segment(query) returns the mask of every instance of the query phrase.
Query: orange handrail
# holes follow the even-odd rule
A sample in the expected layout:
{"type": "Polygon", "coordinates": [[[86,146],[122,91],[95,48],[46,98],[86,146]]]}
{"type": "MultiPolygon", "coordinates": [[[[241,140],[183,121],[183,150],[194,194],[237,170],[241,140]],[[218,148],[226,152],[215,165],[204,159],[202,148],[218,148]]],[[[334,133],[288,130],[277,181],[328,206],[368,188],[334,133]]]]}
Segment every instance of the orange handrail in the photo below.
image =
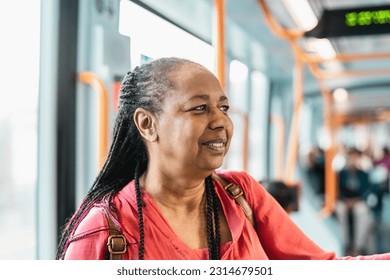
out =
{"type": "Polygon", "coordinates": [[[333,108],[332,99],[332,95],[325,85],[323,80],[319,79],[318,81],[323,99],[323,111],[324,125],[325,129],[328,133],[329,139],[329,146],[325,149],[324,153],[325,159],[325,197],[324,206],[320,213],[321,216],[328,216],[332,213],[336,203],[338,186],[337,181],[337,176],[332,167],[332,163],[334,158],[336,154],[336,149],[334,141],[335,128],[334,119],[332,113],[332,106],[333,108]]]}
{"type": "Polygon", "coordinates": [[[303,100],[303,75],[304,63],[302,60],[302,53],[296,40],[304,36],[304,31],[288,30],[280,26],[274,18],[269,10],[267,5],[264,0],[258,0],[261,8],[265,16],[266,21],[273,32],[275,34],[280,37],[289,41],[291,45],[295,58],[294,85],[294,107],[291,122],[288,142],[288,146],[284,179],[289,186],[294,184],[294,173],[298,156],[298,144],[299,118],[300,110],[303,100]]]}
{"type": "Polygon", "coordinates": [[[333,57],[328,57],[326,58],[315,55],[304,53],[302,58],[305,62],[310,63],[319,63],[336,61],[345,62],[360,60],[375,60],[386,59],[390,59],[390,53],[365,53],[347,54],[345,53],[337,54],[333,57]]]}
{"type": "MultiPolygon", "coordinates": [[[[303,67],[313,57],[306,54],[301,48],[297,41],[299,39],[303,37],[304,33],[302,32],[293,31],[283,28],[275,21],[264,0],[258,0],[267,22],[270,28],[276,35],[289,41],[296,60],[295,65],[297,75],[299,72],[302,77],[298,76],[295,77],[295,97],[293,118],[291,122],[290,132],[288,145],[289,145],[286,168],[285,180],[289,181],[288,184],[292,182],[293,172],[296,164],[298,145],[298,115],[303,99],[303,67]]],[[[335,193],[331,191],[336,189],[335,174],[331,167],[331,162],[333,158],[335,149],[331,146],[328,150],[325,151],[325,156],[326,182],[331,184],[326,190],[332,192],[327,197],[322,214],[329,214],[333,208],[335,203],[335,193]]],[[[325,115],[325,119],[330,123],[331,114],[329,114],[329,110],[324,109],[325,115]]],[[[326,87],[322,84],[322,91],[324,91],[326,87]]],[[[334,131],[330,130],[330,134],[334,131]]]]}
{"type": "Polygon", "coordinates": [[[269,10],[267,4],[266,6],[265,0],[258,0],[260,6],[264,14],[265,18],[273,33],[280,37],[284,39],[290,40],[294,40],[303,36],[304,32],[303,31],[295,30],[285,30],[287,29],[281,27],[274,18],[269,10]]]}
{"type": "Polygon", "coordinates": [[[99,109],[99,117],[100,115],[99,124],[99,169],[102,168],[107,155],[108,147],[108,96],[107,89],[103,81],[95,74],[91,72],[83,72],[79,74],[79,80],[84,83],[90,85],[98,95],[100,104],[99,109]]]}
{"type": "MultiPolygon", "coordinates": [[[[226,86],[225,55],[225,0],[215,0],[216,16],[216,29],[217,29],[215,42],[216,42],[217,55],[216,57],[217,71],[217,75],[223,90],[226,90],[226,86]]],[[[248,169],[248,160],[249,124],[249,119],[248,115],[238,110],[232,109],[230,112],[239,114],[243,121],[243,142],[242,147],[243,159],[243,169],[246,170],[248,169]]]]}
{"type": "Polygon", "coordinates": [[[217,75],[219,79],[221,85],[224,91],[226,89],[225,74],[225,28],[225,0],[215,0],[216,14],[217,30],[216,34],[217,56],[217,75]]]}
{"type": "Polygon", "coordinates": [[[390,110],[381,110],[377,112],[376,112],[371,115],[360,116],[360,115],[354,116],[356,115],[338,115],[334,116],[334,119],[336,127],[338,127],[347,124],[365,124],[375,122],[385,122],[390,120],[390,110]]]}
{"type": "Polygon", "coordinates": [[[288,186],[294,184],[294,173],[296,166],[298,156],[299,136],[299,118],[300,112],[304,97],[303,92],[303,63],[297,58],[295,62],[294,77],[294,104],[292,117],[291,121],[289,137],[288,142],[288,146],[286,162],[285,176],[285,180],[288,186]]]}
{"type": "Polygon", "coordinates": [[[314,77],[319,80],[330,79],[337,79],[349,77],[368,76],[383,76],[390,75],[390,69],[371,69],[367,70],[363,69],[359,70],[351,70],[333,71],[335,70],[329,71],[323,70],[317,65],[319,64],[309,64],[309,68],[311,71],[314,77]]]}
{"type": "MultiPolygon", "coordinates": [[[[350,54],[337,54],[331,58],[323,58],[319,56],[306,53],[299,44],[297,40],[304,36],[304,33],[294,30],[289,30],[280,26],[274,18],[269,10],[265,0],[258,0],[260,6],[265,16],[266,21],[273,33],[278,36],[289,41],[296,59],[302,63],[308,65],[311,72],[318,81],[323,98],[324,124],[329,133],[330,141],[330,145],[325,151],[325,172],[326,192],[324,208],[321,213],[328,216],[333,210],[337,194],[337,176],[332,169],[332,162],[336,152],[334,140],[334,133],[336,126],[347,119],[347,117],[339,117],[334,115],[332,108],[331,94],[329,90],[325,85],[324,80],[329,79],[337,79],[347,77],[374,75],[386,75],[390,74],[390,69],[364,69],[352,71],[351,70],[337,71],[339,72],[322,70],[319,66],[320,63],[335,61],[344,62],[358,60],[390,59],[390,52],[382,53],[350,54]]],[[[287,162],[287,166],[290,166],[290,170],[285,169],[287,178],[291,176],[293,158],[295,158],[295,149],[289,149],[288,157],[292,160],[287,162]]],[[[290,133],[289,146],[296,146],[297,135],[291,135],[297,131],[290,129],[290,133]]],[[[388,119],[388,114],[384,113],[374,119],[381,119],[388,119]]],[[[294,107],[298,106],[295,103],[294,107]]]]}

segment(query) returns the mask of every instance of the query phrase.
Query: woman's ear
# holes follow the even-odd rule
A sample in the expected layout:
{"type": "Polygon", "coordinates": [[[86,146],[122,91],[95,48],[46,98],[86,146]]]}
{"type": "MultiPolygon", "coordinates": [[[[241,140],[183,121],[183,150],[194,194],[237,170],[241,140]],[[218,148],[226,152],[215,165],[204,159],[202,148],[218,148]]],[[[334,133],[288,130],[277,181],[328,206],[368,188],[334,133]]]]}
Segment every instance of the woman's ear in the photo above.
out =
{"type": "Polygon", "coordinates": [[[134,121],[141,135],[144,139],[148,141],[153,142],[157,140],[156,124],[156,120],[154,117],[152,113],[142,108],[137,108],[134,114],[134,121]]]}

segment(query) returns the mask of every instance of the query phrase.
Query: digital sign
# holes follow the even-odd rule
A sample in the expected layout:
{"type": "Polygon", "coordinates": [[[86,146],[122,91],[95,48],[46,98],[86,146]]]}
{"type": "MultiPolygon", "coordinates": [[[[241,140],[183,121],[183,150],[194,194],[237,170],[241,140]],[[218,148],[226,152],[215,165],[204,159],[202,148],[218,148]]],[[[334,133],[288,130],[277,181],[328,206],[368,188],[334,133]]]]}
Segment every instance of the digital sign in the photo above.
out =
{"type": "Polygon", "coordinates": [[[337,9],[331,10],[325,9],[316,27],[305,33],[305,37],[310,37],[325,38],[345,36],[359,36],[381,34],[390,33],[390,5],[384,6],[376,6],[342,9],[337,9]]]}

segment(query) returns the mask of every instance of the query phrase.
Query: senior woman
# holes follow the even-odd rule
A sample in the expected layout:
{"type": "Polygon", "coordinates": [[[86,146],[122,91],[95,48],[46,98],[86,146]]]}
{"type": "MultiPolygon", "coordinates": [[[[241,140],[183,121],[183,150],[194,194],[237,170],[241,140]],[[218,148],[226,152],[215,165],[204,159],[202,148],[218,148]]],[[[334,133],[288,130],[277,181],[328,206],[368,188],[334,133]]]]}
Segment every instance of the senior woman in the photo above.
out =
{"type": "MultiPolygon", "coordinates": [[[[288,215],[257,181],[245,172],[229,171],[216,171],[222,164],[230,145],[233,132],[233,125],[228,115],[229,101],[216,77],[203,66],[188,60],[177,58],[162,58],[135,68],[123,78],[120,95],[120,106],[113,134],[113,141],[106,161],[85,199],[65,227],[62,235],[57,254],[57,259],[106,259],[108,255],[107,240],[110,234],[110,220],[114,223],[126,241],[122,259],[309,259],[336,259],[335,253],[324,251],[309,239],[292,221],[288,215]],[[255,227],[251,223],[240,206],[225,190],[222,181],[215,179],[216,173],[226,181],[238,185],[242,190],[253,212],[255,227]]],[[[390,259],[390,255],[359,256],[355,259],[390,259]]]]}

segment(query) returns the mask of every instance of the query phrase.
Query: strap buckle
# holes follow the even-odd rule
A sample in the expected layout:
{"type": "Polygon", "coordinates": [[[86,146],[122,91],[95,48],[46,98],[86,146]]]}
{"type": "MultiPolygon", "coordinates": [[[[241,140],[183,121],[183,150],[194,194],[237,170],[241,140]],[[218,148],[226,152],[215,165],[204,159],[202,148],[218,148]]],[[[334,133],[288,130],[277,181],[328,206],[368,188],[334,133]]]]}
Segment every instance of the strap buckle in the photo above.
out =
{"type": "Polygon", "coordinates": [[[224,186],[225,189],[229,195],[231,197],[235,199],[243,195],[243,192],[241,188],[240,188],[236,185],[232,183],[231,183],[226,186],[224,186]]]}
{"type": "Polygon", "coordinates": [[[115,254],[119,255],[120,254],[124,254],[127,250],[127,243],[125,237],[122,235],[110,235],[108,238],[107,247],[108,245],[108,250],[111,254],[115,254]]]}

